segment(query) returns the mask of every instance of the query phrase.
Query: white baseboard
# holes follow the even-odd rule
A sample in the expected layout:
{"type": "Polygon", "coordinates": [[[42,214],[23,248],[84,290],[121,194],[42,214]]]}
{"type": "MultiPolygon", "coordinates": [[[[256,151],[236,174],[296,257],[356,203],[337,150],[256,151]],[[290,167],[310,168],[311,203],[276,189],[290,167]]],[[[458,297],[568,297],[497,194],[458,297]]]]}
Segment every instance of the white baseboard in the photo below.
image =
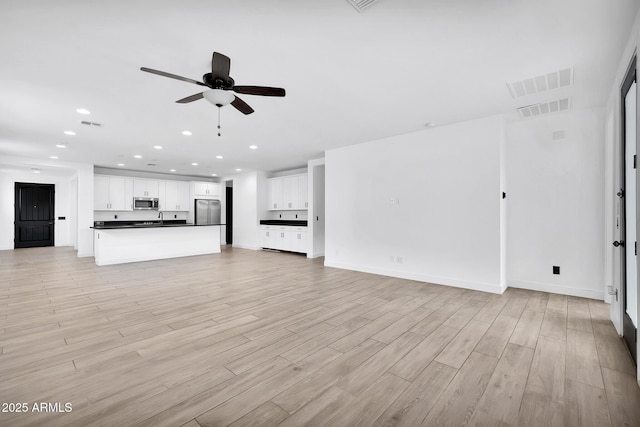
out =
{"type": "Polygon", "coordinates": [[[323,250],[322,252],[318,252],[310,253],[308,254],[308,258],[314,258],[323,257],[325,254],[323,250]]]}
{"type": "Polygon", "coordinates": [[[576,288],[563,286],[552,284],[526,281],[516,280],[508,280],[508,286],[515,288],[559,294],[593,299],[603,301],[604,299],[604,289],[597,290],[581,288],[576,288]]]}
{"type": "Polygon", "coordinates": [[[486,292],[497,294],[501,294],[507,289],[498,283],[491,283],[477,282],[445,277],[434,276],[418,273],[393,270],[338,262],[325,260],[324,266],[337,268],[381,275],[436,284],[486,292]]]}
{"type": "Polygon", "coordinates": [[[231,246],[234,248],[244,249],[253,250],[259,250],[263,249],[261,247],[257,247],[242,245],[237,244],[233,243],[231,246]]]}
{"type": "Polygon", "coordinates": [[[94,253],[93,252],[89,252],[83,253],[78,252],[77,255],[78,258],[87,257],[93,257],[94,255],[94,253]]]}

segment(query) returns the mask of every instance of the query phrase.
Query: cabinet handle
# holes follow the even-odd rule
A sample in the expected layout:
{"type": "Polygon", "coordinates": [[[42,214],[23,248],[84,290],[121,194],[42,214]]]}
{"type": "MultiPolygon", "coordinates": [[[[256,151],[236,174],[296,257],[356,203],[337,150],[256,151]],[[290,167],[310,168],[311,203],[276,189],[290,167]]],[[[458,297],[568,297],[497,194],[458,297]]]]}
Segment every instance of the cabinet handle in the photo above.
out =
{"type": "Polygon", "coordinates": [[[308,202],[305,202],[305,207],[308,207],[308,202]]]}

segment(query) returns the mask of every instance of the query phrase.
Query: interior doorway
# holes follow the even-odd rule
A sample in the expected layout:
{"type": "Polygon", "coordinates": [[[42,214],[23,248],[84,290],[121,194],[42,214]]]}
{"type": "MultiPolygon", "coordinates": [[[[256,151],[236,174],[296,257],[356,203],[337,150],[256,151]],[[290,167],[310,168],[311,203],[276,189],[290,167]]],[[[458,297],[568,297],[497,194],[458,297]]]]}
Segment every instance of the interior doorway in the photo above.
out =
{"type": "Polygon", "coordinates": [[[15,182],[15,218],[14,222],[15,226],[14,245],[15,248],[39,247],[54,246],[54,214],[55,184],[23,183],[15,182]]]}
{"type": "Polygon", "coordinates": [[[637,323],[638,268],[637,251],[637,206],[638,202],[637,191],[637,130],[636,58],[634,57],[625,77],[621,90],[621,166],[621,190],[617,193],[620,200],[619,227],[620,240],[613,243],[621,250],[620,258],[621,266],[621,297],[623,332],[623,338],[635,362],[637,363],[637,323]]]}

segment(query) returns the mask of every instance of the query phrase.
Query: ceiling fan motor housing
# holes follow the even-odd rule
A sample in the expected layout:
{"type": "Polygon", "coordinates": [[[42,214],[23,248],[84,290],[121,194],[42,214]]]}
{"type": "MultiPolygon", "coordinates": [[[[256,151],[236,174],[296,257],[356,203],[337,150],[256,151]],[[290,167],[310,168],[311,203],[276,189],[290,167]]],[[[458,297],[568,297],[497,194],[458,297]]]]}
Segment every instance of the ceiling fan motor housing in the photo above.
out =
{"type": "Polygon", "coordinates": [[[234,81],[230,76],[226,80],[218,77],[214,77],[212,73],[207,73],[203,75],[203,82],[209,87],[215,89],[232,90],[234,86],[234,81]]]}

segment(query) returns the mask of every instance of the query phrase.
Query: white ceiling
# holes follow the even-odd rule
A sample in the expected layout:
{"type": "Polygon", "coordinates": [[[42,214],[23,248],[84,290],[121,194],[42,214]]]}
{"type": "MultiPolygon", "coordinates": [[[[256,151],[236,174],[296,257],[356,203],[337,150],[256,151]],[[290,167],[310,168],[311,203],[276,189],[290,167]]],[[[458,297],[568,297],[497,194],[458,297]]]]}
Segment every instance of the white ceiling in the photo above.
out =
{"type": "Polygon", "coordinates": [[[640,2],[631,0],[379,0],[360,14],[344,0],[245,0],[241,1],[183,0],[96,1],[92,0],[0,0],[0,155],[47,159],[54,154],[62,162],[83,162],[111,168],[122,162],[126,169],[196,175],[233,175],[236,168],[271,172],[299,167],[328,149],[425,129],[427,121],[441,125],[499,113],[517,119],[516,107],[569,95],[572,108],[603,106],[640,2]],[[201,91],[200,86],[141,72],[141,65],[199,80],[210,69],[213,50],[231,57],[231,75],[237,84],[286,87],[286,98],[242,96],[256,111],[247,117],[230,106],[221,108],[222,136],[217,136],[217,108],[204,100],[182,105],[173,101],[201,91]],[[511,97],[506,84],[574,66],[574,86],[516,100],[511,97]],[[82,126],[82,119],[104,124],[99,128],[82,126]],[[90,117],[74,112],[78,106],[91,110],[90,117]],[[54,147],[61,141],[70,144],[66,150],[54,147]],[[64,136],[65,129],[77,132],[77,136],[64,136]],[[191,130],[192,137],[181,136],[182,130],[191,130]]]}

